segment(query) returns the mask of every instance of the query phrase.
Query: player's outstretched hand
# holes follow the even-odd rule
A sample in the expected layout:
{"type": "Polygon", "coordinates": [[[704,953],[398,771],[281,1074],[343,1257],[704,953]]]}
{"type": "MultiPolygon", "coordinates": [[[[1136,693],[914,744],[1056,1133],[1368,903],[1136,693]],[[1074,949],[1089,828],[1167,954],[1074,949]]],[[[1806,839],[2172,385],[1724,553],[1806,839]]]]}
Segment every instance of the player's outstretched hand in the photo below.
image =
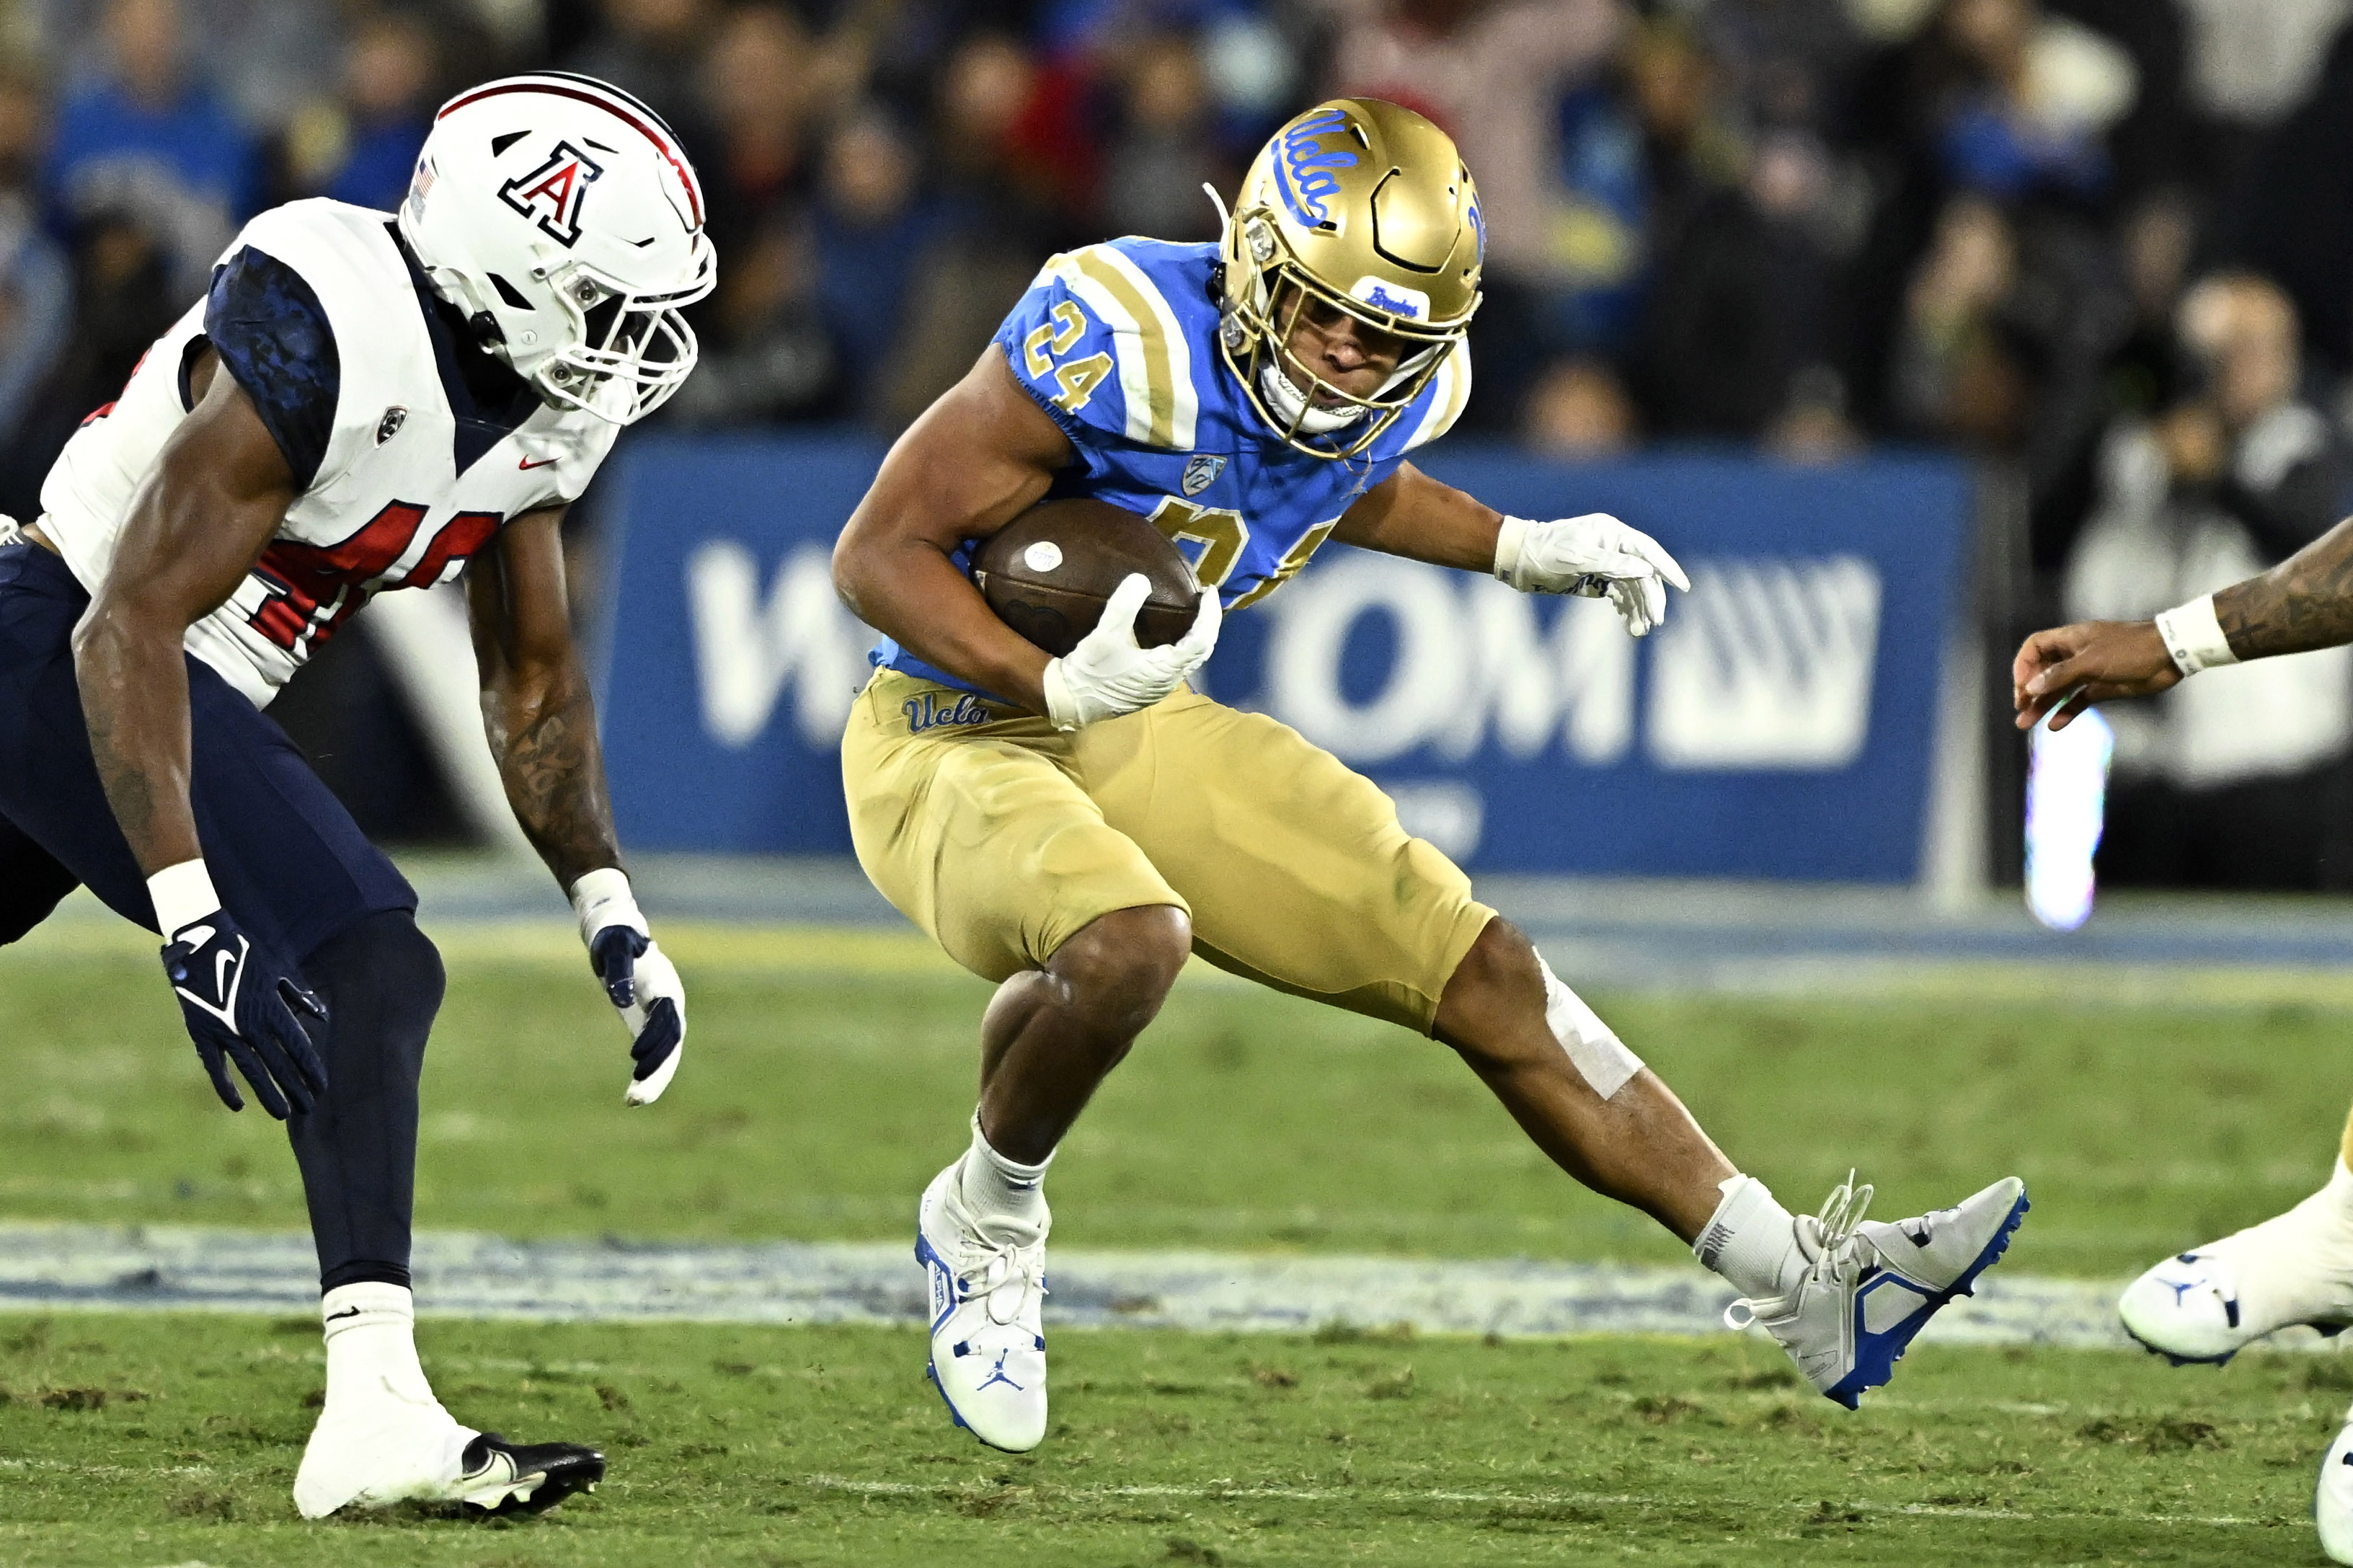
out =
{"type": "Polygon", "coordinates": [[[634,1068],[624,1102],[633,1106],[651,1104],[667,1089],[680,1065],[686,1029],[685,997],[678,971],[651,938],[624,871],[607,868],[582,876],[570,891],[592,966],[629,1037],[634,1068]]]}
{"type": "Polygon", "coordinates": [[[192,1040],[219,1098],[233,1111],[242,1110],[245,1102],[227,1069],[233,1061],[269,1115],[282,1121],[294,1110],[308,1113],[327,1087],[327,1075],[310,1032],[325,1026],[328,1013],[317,996],[299,982],[292,967],[250,942],[225,910],[216,910],[174,931],[160,954],[192,1040]]]}
{"type": "Polygon", "coordinates": [[[1221,623],[1221,605],[1215,588],[1204,588],[1194,624],[1177,642],[1149,649],[1138,647],[1134,621],[1151,589],[1147,578],[1132,573],[1110,594],[1096,626],[1067,655],[1050,661],[1043,677],[1049,718],[1059,730],[1071,731],[1095,721],[1139,710],[1169,696],[1213,653],[1221,623]]]}
{"type": "Polygon", "coordinates": [[[2013,692],[2017,728],[2026,731],[2048,714],[2052,730],[2063,729],[2089,706],[2106,700],[2160,693],[2183,679],[2153,622],[2094,621],[2040,631],[2025,638],[2013,662],[2013,692]]]}
{"type": "Polygon", "coordinates": [[[1649,536],[1609,515],[1598,513],[1545,522],[1506,516],[1499,534],[1493,569],[1495,576],[1522,591],[1609,598],[1631,636],[1641,637],[1665,619],[1669,585],[1689,592],[1689,579],[1672,555],[1649,536]]]}

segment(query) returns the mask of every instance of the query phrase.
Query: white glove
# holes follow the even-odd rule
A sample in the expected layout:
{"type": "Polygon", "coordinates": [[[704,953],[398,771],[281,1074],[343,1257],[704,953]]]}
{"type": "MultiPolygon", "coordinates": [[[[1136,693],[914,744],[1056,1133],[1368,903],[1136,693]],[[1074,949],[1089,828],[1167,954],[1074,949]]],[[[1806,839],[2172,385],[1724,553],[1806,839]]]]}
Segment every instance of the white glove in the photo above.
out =
{"type": "Polygon", "coordinates": [[[624,871],[606,868],[585,875],[574,885],[570,894],[593,967],[629,1036],[636,1066],[625,1097],[627,1105],[649,1105],[666,1090],[681,1062],[686,1021],[682,983],[674,966],[652,941],[624,871]]]}
{"type": "Polygon", "coordinates": [[[1650,537],[1607,514],[1598,513],[1545,522],[1506,516],[1499,531],[1493,574],[1518,590],[1609,598],[1633,637],[1641,637],[1665,619],[1668,584],[1688,592],[1691,582],[1672,557],[1650,537]]]}
{"type": "Polygon", "coordinates": [[[1043,680],[1049,718],[1059,731],[1073,731],[1094,721],[1139,710],[1169,696],[1213,653],[1221,621],[1221,605],[1215,588],[1203,588],[1195,623],[1175,644],[1150,649],[1139,647],[1134,630],[1134,618],[1151,590],[1146,577],[1132,573],[1112,592],[1097,625],[1069,654],[1048,663],[1043,680]]]}

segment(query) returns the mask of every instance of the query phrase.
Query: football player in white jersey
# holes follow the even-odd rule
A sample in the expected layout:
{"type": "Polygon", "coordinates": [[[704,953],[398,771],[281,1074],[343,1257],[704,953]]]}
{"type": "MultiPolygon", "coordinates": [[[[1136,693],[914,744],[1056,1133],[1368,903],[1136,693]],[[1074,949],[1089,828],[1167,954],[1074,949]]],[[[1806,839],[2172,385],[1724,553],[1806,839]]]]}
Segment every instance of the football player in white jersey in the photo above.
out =
{"type": "Polygon", "coordinates": [[[302,1175],[322,1273],[328,1389],[293,1489],[304,1517],[406,1500],[458,1500],[493,1511],[537,1511],[602,1478],[604,1456],[576,1444],[516,1445],[460,1425],[436,1400],[414,1349],[408,1267],[419,1068],[444,984],[438,954],[414,924],[416,896],[260,710],[311,655],[375,593],[466,577],[488,735],[520,822],[574,901],[591,961],[632,1040],[631,1105],[654,1100],[678,1068],[686,1022],[679,976],[652,942],[620,866],[589,692],[568,624],[558,529],[624,426],[656,407],[693,368],[696,343],[678,310],[711,290],[716,269],[695,174],[668,127],[635,98],[590,79],[543,72],[475,87],[441,108],[398,216],[316,199],[254,218],[216,267],[209,292],[151,348],[118,399],[87,419],[47,479],[39,520],[0,541],[0,943],[23,936],[77,883],[164,938],[163,963],[204,1067],[230,1110],[244,1103],[230,1065],[289,1132],[302,1175]]]}
{"type": "MultiPolygon", "coordinates": [[[[2145,621],[2082,623],[2035,632],[2024,641],[2013,663],[2017,726],[2063,728],[2093,704],[2163,693],[2191,676],[2253,660],[2353,644],[2353,520],[2348,520],[2268,572],[2189,601],[2145,621]]],[[[2225,1363],[2248,1344],[2290,1327],[2305,1324],[2332,1336],[2353,1325],[2353,1120],[2348,1120],[2325,1184],[2288,1210],[2247,1228],[2164,1258],[2129,1285],[2118,1305],[2123,1326],[2135,1340],[2176,1363],[2225,1363]]],[[[2353,1408],[2348,1410],[2319,1468],[2313,1506],[2322,1548],[2331,1563],[2353,1564],[2353,1408]]]]}

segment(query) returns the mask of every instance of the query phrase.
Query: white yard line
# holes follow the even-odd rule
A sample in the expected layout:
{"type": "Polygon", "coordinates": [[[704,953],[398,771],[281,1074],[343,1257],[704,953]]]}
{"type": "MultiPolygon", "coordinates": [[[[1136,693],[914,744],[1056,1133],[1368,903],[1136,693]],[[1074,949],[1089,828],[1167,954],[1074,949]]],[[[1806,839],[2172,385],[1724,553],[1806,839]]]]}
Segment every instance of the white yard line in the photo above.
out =
{"type": "MultiPolygon", "coordinates": [[[[1311,1488],[1214,1482],[1195,1486],[1153,1485],[1080,1487],[1047,1483],[1037,1488],[872,1481],[817,1475],[803,1479],[808,1488],[864,1496],[923,1498],[956,1497],[980,1498],[1034,1489],[1041,1498],[1058,1501],[1148,1498],[1210,1501],[1289,1500],[1561,1507],[1650,1511],[1715,1507],[1720,1500],[1659,1494],[1603,1494],[1576,1491],[1428,1490],[1369,1487],[1311,1488]]],[[[1851,1501],[1832,1505],[1862,1513],[2011,1521],[2105,1521],[2172,1526],[2271,1528],[2284,1521],[2222,1516],[2200,1517],[2132,1510],[2029,1510],[1961,1505],[1851,1501]]]]}
{"type": "MultiPolygon", "coordinates": [[[[1377,1329],[1404,1323],[1421,1332],[1542,1336],[1587,1333],[1719,1334],[1730,1289],[1699,1268],[1546,1262],[1068,1251],[1052,1256],[1047,1319],[1059,1327],[1134,1326],[1248,1332],[1304,1332],[1339,1322],[1377,1329]]],[[[864,1243],[638,1244],[571,1240],[523,1243],[464,1233],[427,1233],[417,1239],[415,1268],[421,1308],[440,1315],[493,1319],[890,1324],[920,1323],[927,1310],[923,1277],[904,1246],[864,1243]]],[[[178,1226],[110,1226],[0,1222],[0,1309],[141,1309],[305,1314],[316,1310],[315,1260],[307,1236],[178,1226]]],[[[2117,1284],[2001,1273],[1999,1269],[1934,1321],[1926,1337],[1948,1343],[2122,1347],[2113,1309],[2117,1284]]]]}

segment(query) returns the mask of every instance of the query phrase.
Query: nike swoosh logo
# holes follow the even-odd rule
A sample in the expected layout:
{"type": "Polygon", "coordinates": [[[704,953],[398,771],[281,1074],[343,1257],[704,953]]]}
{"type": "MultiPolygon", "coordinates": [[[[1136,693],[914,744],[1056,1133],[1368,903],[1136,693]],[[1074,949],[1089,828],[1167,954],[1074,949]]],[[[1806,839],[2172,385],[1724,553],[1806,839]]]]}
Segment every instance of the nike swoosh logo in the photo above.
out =
{"type": "Polygon", "coordinates": [[[522,459],[519,463],[519,468],[524,472],[561,461],[557,457],[535,460],[527,458],[522,459]]]}
{"type": "Polygon", "coordinates": [[[327,1316],[324,1321],[333,1321],[360,1315],[362,1310],[354,1306],[327,1316]]]}

